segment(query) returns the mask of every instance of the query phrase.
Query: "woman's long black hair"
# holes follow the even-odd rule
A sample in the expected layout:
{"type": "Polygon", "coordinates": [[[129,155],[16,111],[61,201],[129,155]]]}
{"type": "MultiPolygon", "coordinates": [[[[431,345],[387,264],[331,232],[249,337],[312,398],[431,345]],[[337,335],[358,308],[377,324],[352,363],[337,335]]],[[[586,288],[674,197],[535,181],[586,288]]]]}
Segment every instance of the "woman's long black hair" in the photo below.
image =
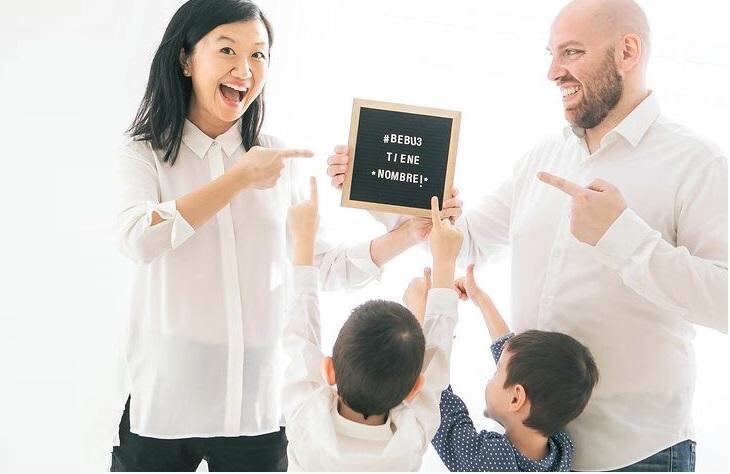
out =
{"type": "MultiPolygon", "coordinates": [[[[127,132],[134,140],[149,140],[155,149],[164,150],[162,161],[174,165],[179,149],[185,120],[192,91],[192,79],[184,76],[179,60],[181,48],[188,56],[200,39],[219,25],[242,21],[261,20],[266,29],[270,48],[274,39],[270,24],[259,7],[252,2],[241,0],[190,0],[179,8],[170,21],[152,62],[146,91],[134,120],[127,132]]],[[[258,138],[264,118],[264,90],[243,114],[241,132],[244,146],[247,150],[258,143],[258,138]]]]}

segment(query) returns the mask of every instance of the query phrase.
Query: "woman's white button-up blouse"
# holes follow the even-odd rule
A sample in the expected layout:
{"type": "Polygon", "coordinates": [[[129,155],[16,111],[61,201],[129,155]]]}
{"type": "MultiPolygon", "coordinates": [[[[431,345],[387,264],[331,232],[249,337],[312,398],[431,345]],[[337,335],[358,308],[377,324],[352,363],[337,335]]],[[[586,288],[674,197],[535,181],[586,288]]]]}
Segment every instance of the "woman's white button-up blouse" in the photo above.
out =
{"type": "MultiPolygon", "coordinates": [[[[286,218],[288,206],[308,198],[308,178],[299,174],[296,160],[287,160],[283,176],[272,189],[245,189],[211,219],[195,231],[177,210],[175,200],[220,176],[239,160],[246,159],[238,124],[213,140],[186,119],[180,150],[173,167],[157,158],[161,155],[147,141],[128,141],[120,156],[121,200],[117,231],[122,252],[137,263],[129,308],[128,332],[124,349],[126,367],[125,386],[131,397],[131,431],[144,436],[164,438],[258,435],[280,430],[280,339],[287,298],[287,283],[290,267],[287,252],[286,218]],[[156,211],[165,221],[151,226],[152,211],[156,211]]],[[[369,241],[350,248],[337,247],[318,241],[316,261],[324,288],[355,287],[379,276],[380,272],[370,257],[369,241]]],[[[260,136],[262,147],[282,147],[273,137],[260,136]]]]}

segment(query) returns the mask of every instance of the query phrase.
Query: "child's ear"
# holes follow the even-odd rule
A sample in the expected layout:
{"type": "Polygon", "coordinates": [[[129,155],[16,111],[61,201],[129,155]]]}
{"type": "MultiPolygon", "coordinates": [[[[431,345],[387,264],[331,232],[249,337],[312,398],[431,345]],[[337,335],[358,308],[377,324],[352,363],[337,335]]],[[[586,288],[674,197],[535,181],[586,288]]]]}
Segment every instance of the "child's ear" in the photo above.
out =
{"type": "Polygon", "coordinates": [[[424,384],[425,379],[423,374],[420,374],[416,380],[413,387],[408,395],[406,396],[405,401],[409,401],[409,402],[419,393],[422,388],[424,384]]]}
{"type": "Polygon", "coordinates": [[[526,392],[523,386],[519,384],[515,384],[515,385],[511,387],[511,392],[510,396],[509,409],[510,412],[517,412],[526,406],[530,407],[529,406],[529,400],[527,399],[526,392]]]}
{"type": "Polygon", "coordinates": [[[323,359],[322,366],[322,371],[326,381],[331,386],[336,384],[336,380],[334,368],[333,361],[332,357],[327,356],[323,359]]]}

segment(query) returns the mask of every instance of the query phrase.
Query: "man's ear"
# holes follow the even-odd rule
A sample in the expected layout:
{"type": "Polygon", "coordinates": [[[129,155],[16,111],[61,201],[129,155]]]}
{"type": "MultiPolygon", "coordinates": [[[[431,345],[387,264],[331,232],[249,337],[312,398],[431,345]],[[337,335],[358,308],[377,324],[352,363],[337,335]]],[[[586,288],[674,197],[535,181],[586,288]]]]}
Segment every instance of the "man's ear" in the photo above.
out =
{"type": "Polygon", "coordinates": [[[322,366],[322,371],[324,376],[327,383],[331,386],[336,384],[336,380],[334,368],[333,361],[332,357],[327,356],[323,359],[322,366]]]}
{"type": "Polygon", "coordinates": [[[644,53],[644,46],[642,42],[641,37],[632,33],[624,36],[620,44],[618,53],[619,69],[625,72],[631,71],[641,60],[644,53]]]}
{"type": "Polygon", "coordinates": [[[527,399],[526,392],[523,386],[519,384],[515,384],[515,385],[511,387],[510,399],[508,409],[511,412],[517,412],[526,406],[529,406],[529,400],[527,399]]]}
{"type": "Polygon", "coordinates": [[[421,390],[424,384],[425,379],[423,374],[420,374],[417,378],[412,389],[406,397],[405,400],[410,402],[421,390]]]}

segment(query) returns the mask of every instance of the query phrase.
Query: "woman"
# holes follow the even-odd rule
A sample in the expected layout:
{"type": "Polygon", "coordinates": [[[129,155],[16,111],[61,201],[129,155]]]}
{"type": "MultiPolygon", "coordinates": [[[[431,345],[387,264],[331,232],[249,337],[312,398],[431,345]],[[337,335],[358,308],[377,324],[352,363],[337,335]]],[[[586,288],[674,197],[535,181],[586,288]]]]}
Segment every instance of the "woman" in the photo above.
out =
{"type": "MultiPolygon", "coordinates": [[[[207,459],[209,470],[286,470],[286,440],[279,405],[279,341],[286,300],[287,255],[286,214],[288,207],[306,198],[307,179],[298,177],[296,160],[312,156],[311,151],[284,149],[275,138],[259,134],[264,117],[264,95],[272,37],[271,26],[255,3],[237,0],[190,0],[173,15],[152,62],[147,88],[120,160],[122,200],[118,232],[123,253],[137,262],[126,347],[127,378],[126,405],[119,428],[119,445],[113,449],[112,470],[195,470],[201,459],[207,459]]],[[[420,221],[413,220],[384,236],[348,249],[333,247],[319,241],[317,259],[325,289],[362,285],[380,274],[380,266],[425,236],[420,221]]],[[[461,209],[457,201],[443,203],[452,216],[461,209]]]]}
{"type": "MultiPolygon", "coordinates": [[[[118,230],[122,251],[137,263],[125,353],[129,396],[119,428],[119,445],[113,449],[112,470],[194,470],[204,458],[210,470],[285,470],[287,466],[285,429],[280,426],[278,342],[285,308],[287,264],[286,212],[289,206],[308,197],[299,190],[307,186],[307,179],[298,179],[295,160],[313,156],[309,150],[284,149],[274,138],[259,134],[264,116],[264,87],[267,79],[272,33],[269,23],[254,3],[236,0],[190,0],[172,17],[152,62],[148,86],[121,156],[122,202],[118,230]]],[[[375,240],[348,249],[335,248],[319,241],[317,260],[325,288],[361,285],[379,275],[381,265],[419,240],[418,225],[406,225],[375,240]]]]}

